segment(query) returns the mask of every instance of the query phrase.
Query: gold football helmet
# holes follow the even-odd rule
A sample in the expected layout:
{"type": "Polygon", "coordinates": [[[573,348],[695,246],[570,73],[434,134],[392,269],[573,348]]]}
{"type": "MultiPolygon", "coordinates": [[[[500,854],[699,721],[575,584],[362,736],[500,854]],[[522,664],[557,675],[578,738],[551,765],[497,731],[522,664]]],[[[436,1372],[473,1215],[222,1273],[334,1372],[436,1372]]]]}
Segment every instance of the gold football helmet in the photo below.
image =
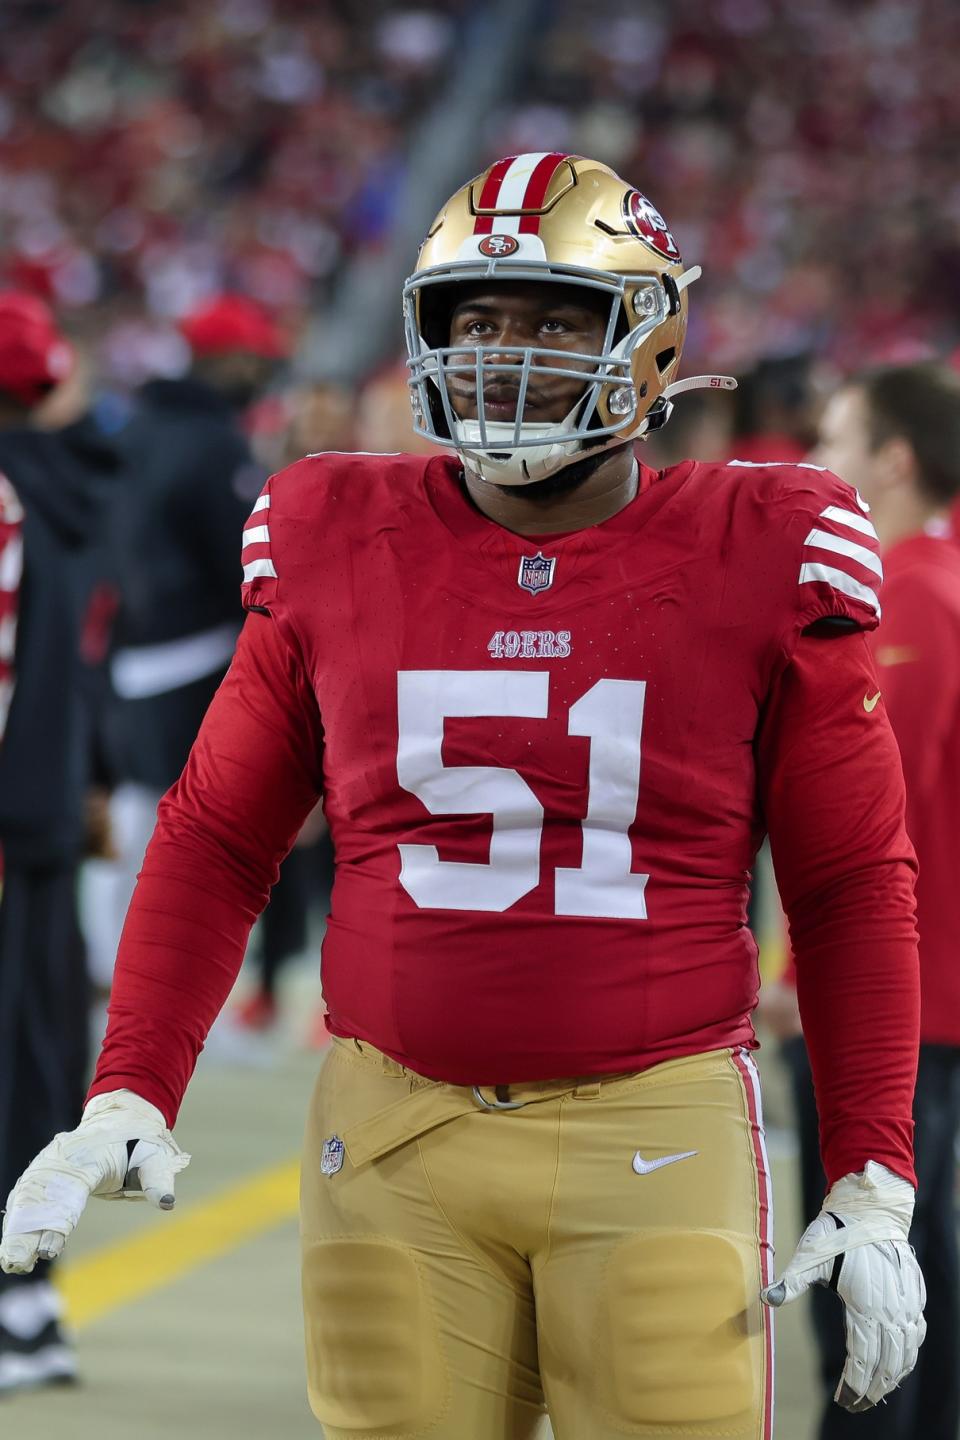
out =
{"type": "Polygon", "coordinates": [[[685,270],[674,236],[649,200],[600,162],[562,153],[531,153],[500,160],[453,195],[433,222],[402,295],[415,432],[458,451],[472,470],[496,484],[525,484],[540,480],[581,458],[635,440],[663,424],[672,410],[671,395],[693,387],[736,388],[730,377],[708,376],[676,381],[687,321],[687,286],[702,273],[698,265],[685,270]],[[593,356],[540,347],[451,346],[449,323],[458,286],[483,280],[552,282],[583,287],[609,297],[609,314],[601,353],[593,356]],[[554,424],[524,422],[524,404],[533,365],[539,375],[583,379],[583,391],[565,420],[554,424]],[[520,370],[516,419],[496,422],[485,419],[483,380],[508,371],[514,379],[520,370]],[[475,379],[477,419],[460,419],[452,408],[448,379],[459,372],[475,379]]]}

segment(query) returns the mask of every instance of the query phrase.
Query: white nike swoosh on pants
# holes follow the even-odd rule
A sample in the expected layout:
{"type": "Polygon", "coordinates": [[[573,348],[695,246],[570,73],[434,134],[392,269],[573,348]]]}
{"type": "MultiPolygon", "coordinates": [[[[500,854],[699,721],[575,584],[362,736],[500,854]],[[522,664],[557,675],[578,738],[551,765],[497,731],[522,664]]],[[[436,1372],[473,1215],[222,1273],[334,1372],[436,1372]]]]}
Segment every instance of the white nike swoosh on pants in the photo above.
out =
{"type": "Polygon", "coordinates": [[[632,1169],[639,1175],[645,1175],[671,1164],[696,1156],[699,1152],[695,1151],[682,1152],[650,1160],[644,1160],[639,1151],[633,1156],[632,1169]]]}

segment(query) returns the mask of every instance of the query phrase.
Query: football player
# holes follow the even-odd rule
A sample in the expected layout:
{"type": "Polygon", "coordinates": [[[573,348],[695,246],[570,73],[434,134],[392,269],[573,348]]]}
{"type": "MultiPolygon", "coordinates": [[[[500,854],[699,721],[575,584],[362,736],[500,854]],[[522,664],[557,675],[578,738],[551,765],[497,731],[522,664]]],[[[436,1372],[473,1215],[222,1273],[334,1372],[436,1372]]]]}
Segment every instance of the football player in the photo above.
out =
{"type": "MultiPolygon", "coordinates": [[[[927,1335],[915,1372],[904,1386],[857,1425],[858,1440],[955,1440],[960,1432],[960,1266],[957,1256],[954,1139],[960,1131],[960,973],[955,960],[960,911],[955,862],[960,836],[960,554],[948,516],[960,495],[960,375],[942,364],[925,362],[867,370],[849,378],[831,397],[822,416],[816,458],[846,476],[870,502],[885,569],[883,625],[870,637],[884,704],[903,759],[908,828],[919,862],[917,898],[922,1005],[917,1083],[913,1102],[915,1165],[919,1186],[910,1239],[928,1279],[927,1335]]],[[[771,987],[770,1017],[786,1035],[785,1055],[799,1115],[803,1204],[811,1216],[819,1209],[824,1182],[816,1151],[816,1113],[805,1048],[792,1029],[800,1024],[789,971],[785,983],[771,987]]],[[[826,1294],[817,1293],[810,1313],[823,1376],[833,1378],[843,1346],[839,1319],[826,1294]]],[[[825,1397],[817,1440],[842,1440],[852,1422],[825,1397]]]]}
{"type": "Polygon", "coordinates": [[[43,1151],[10,1195],[1,1260],[11,1270],[60,1251],[89,1194],[138,1193],[168,1208],[185,1158],[169,1133],[201,1044],[234,981],[251,925],[307,812],[322,793],[338,860],[322,973],[333,1044],[313,1096],[302,1167],[303,1282],[310,1402],[328,1437],[520,1440],[540,1433],[546,1408],[558,1440],[630,1434],[769,1437],[772,1426],[771,1307],[826,1282],[847,1307],[848,1353],[837,1396],[851,1410],[873,1405],[913,1367],[922,1335],[922,1280],[906,1241],[913,1201],[910,1105],[916,1064],[918,995],[912,852],[904,831],[901,771],[863,635],[879,621],[877,537],[855,490],[815,466],[682,464],[655,472],[636,459],[634,443],[666,421],[679,390],[723,379],[677,381],[691,281],[669,228],[647,199],[602,164],[546,152],[503,159],[456,193],[433,223],[404,296],[415,428],[445,454],[311,456],[270,479],[244,534],[245,632],[180,781],[164,800],[122,941],[109,1028],[82,1124],[43,1151]],[[744,920],[750,867],[768,830],[791,925],[821,1111],[829,1194],[779,1281],[773,1278],[770,1187],[750,1015],[757,993],[756,951],[744,920]]]}

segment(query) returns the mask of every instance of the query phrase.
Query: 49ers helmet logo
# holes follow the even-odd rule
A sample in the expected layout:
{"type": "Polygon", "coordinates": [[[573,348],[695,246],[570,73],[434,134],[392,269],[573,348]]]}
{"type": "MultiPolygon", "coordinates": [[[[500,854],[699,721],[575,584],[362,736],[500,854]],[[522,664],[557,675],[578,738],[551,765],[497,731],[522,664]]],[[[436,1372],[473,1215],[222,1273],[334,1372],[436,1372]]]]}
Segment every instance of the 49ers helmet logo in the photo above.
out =
{"type": "Polygon", "coordinates": [[[678,246],[664,219],[649,199],[636,189],[625,194],[623,201],[623,215],[628,229],[666,259],[680,263],[681,258],[678,246]]]}
{"type": "Polygon", "coordinates": [[[479,242],[478,247],[481,254],[491,258],[502,258],[516,253],[519,248],[519,241],[512,236],[503,234],[491,234],[486,236],[479,242]]]}

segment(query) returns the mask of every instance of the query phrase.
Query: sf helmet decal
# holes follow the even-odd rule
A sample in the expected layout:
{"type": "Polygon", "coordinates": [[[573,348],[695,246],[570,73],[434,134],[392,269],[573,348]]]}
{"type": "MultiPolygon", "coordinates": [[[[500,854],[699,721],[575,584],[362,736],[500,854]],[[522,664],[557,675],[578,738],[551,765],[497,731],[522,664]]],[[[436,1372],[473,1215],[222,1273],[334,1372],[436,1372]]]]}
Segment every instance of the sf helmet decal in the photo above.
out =
{"type": "Polygon", "coordinates": [[[491,234],[483,237],[478,244],[478,249],[481,254],[493,258],[500,258],[512,255],[519,249],[519,241],[511,235],[501,234],[491,234]]]}
{"type": "Polygon", "coordinates": [[[637,190],[631,190],[623,197],[623,215],[628,229],[663,257],[676,263],[681,263],[679,248],[663,217],[648,198],[637,190]]]}

